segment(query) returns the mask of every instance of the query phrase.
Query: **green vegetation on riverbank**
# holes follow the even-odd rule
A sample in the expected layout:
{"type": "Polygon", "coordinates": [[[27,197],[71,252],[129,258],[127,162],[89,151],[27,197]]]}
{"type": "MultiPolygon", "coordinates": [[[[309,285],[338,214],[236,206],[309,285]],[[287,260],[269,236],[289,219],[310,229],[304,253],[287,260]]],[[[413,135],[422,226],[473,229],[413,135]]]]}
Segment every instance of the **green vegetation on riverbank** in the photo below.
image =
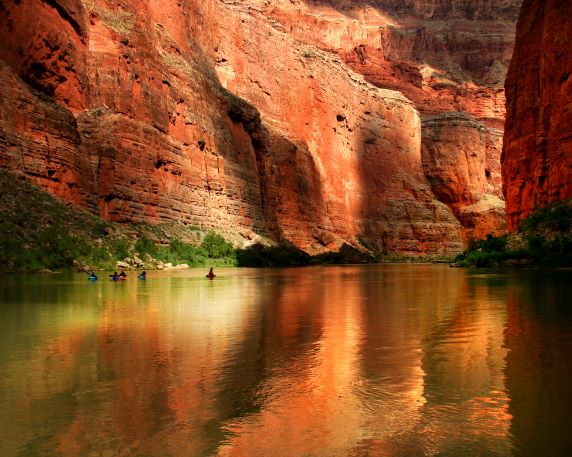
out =
{"type": "Polygon", "coordinates": [[[84,210],[70,206],[39,188],[0,169],[0,193],[2,197],[0,204],[0,272],[33,272],[45,270],[56,271],[85,271],[89,269],[110,270],[116,269],[118,260],[130,268],[162,268],[169,265],[186,264],[190,266],[209,266],[236,265],[235,248],[218,234],[197,227],[176,223],[153,225],[124,225],[107,222],[84,210]]]}
{"type": "Polygon", "coordinates": [[[455,259],[458,265],[478,268],[505,265],[523,266],[528,265],[551,266],[572,266],[572,199],[538,209],[527,219],[522,223],[517,233],[498,237],[488,236],[483,240],[471,242],[468,249],[455,259]]]}
{"type": "MultiPolygon", "coordinates": [[[[273,246],[256,244],[245,249],[237,249],[220,234],[195,226],[176,222],[154,225],[115,224],[104,220],[87,211],[70,205],[9,172],[0,171],[0,272],[13,272],[113,270],[118,268],[160,269],[183,264],[190,266],[222,266],[275,267],[332,264],[424,261],[436,261],[432,259],[414,259],[380,254],[370,249],[362,239],[358,240],[365,249],[343,245],[339,251],[312,256],[286,242],[273,246]]],[[[471,242],[468,249],[454,260],[458,266],[487,267],[504,265],[572,266],[572,199],[538,210],[522,224],[519,232],[501,237],[489,236],[483,240],[471,242]]]]}
{"type": "Polygon", "coordinates": [[[285,241],[275,246],[256,244],[244,249],[236,249],[221,235],[198,227],[175,222],[155,225],[116,224],[104,220],[83,209],[72,206],[11,173],[0,169],[0,193],[3,197],[0,201],[0,272],[13,272],[114,270],[118,267],[144,269],[160,269],[183,264],[190,266],[215,266],[232,265],[254,267],[271,267],[300,266],[316,264],[369,263],[386,260],[400,260],[400,258],[385,258],[345,244],[338,252],[311,256],[285,241]]]}

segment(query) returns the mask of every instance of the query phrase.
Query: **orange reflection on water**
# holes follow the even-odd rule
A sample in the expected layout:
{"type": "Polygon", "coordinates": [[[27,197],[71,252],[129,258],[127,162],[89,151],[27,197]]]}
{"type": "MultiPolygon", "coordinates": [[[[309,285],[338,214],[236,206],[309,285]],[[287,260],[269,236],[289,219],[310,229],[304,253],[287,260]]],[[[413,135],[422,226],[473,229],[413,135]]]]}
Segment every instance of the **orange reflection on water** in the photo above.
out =
{"type": "Polygon", "coordinates": [[[120,455],[227,456],[360,455],[383,456],[468,455],[474,448],[486,455],[511,455],[515,438],[524,441],[530,425],[552,406],[544,401],[536,410],[518,397],[524,391],[538,396],[547,386],[556,399],[558,394],[557,369],[545,364],[544,369],[555,376],[548,383],[533,370],[534,363],[546,363],[546,353],[558,361],[566,350],[548,348],[552,337],[565,349],[570,335],[561,329],[555,318],[543,322],[522,308],[523,295],[502,275],[471,275],[464,271],[425,265],[384,265],[275,270],[220,270],[215,281],[205,281],[201,273],[154,273],[146,282],[100,283],[71,282],[65,286],[49,284],[35,298],[26,291],[26,302],[16,295],[11,306],[3,308],[1,342],[8,352],[0,360],[3,376],[0,380],[1,454],[120,455]]]}
{"type": "Polygon", "coordinates": [[[229,423],[228,428],[232,434],[218,450],[217,455],[247,456],[258,455],[298,455],[315,454],[320,449],[327,449],[331,452],[344,449],[359,436],[359,425],[361,420],[360,401],[353,391],[355,380],[359,378],[359,367],[356,363],[361,343],[363,325],[360,306],[356,302],[359,298],[359,285],[354,282],[343,282],[334,277],[318,282],[304,280],[302,272],[294,290],[286,290],[278,296],[275,308],[283,320],[279,328],[282,333],[272,338],[285,344],[298,347],[286,348],[287,352],[297,352],[296,356],[283,363],[271,367],[271,375],[261,387],[268,395],[259,412],[229,423]],[[311,335],[301,341],[300,334],[302,324],[308,327],[305,331],[311,335]],[[297,332],[297,341],[292,340],[297,332]]]}

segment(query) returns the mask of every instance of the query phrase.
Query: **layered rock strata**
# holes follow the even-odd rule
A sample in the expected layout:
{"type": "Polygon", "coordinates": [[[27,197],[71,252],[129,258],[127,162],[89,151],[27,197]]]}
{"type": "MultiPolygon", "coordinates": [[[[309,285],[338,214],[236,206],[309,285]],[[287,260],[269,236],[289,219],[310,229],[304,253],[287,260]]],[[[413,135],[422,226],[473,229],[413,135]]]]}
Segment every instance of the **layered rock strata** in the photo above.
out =
{"type": "MultiPolygon", "coordinates": [[[[496,138],[504,125],[505,105],[503,82],[512,52],[515,25],[521,0],[472,3],[464,2],[433,2],[374,0],[347,2],[333,0],[314,2],[277,0],[269,4],[263,11],[277,20],[281,26],[299,39],[337,53],[349,66],[376,86],[398,90],[408,97],[430,122],[422,128],[428,132],[435,124],[433,120],[435,115],[441,115],[440,130],[451,119],[450,131],[455,129],[456,112],[472,116],[474,121],[464,126],[469,129],[479,126],[477,131],[467,133],[468,138],[478,136],[483,124],[488,131],[487,137],[496,138]]],[[[481,213],[476,217],[460,219],[469,238],[477,238],[487,233],[502,233],[506,228],[502,198],[500,174],[489,174],[490,168],[472,168],[471,182],[479,182],[484,175],[495,186],[489,194],[477,187],[471,192],[482,195],[477,206],[474,199],[468,203],[467,213],[481,213]]],[[[500,162],[502,142],[494,141],[486,145],[479,145],[472,153],[488,150],[488,157],[482,156],[479,161],[484,165],[492,154],[495,161],[500,162]]],[[[425,170],[431,182],[438,165],[425,170]]],[[[460,203],[450,207],[458,216],[460,203]]],[[[430,141],[433,135],[429,133],[423,137],[423,142],[430,141]]],[[[448,140],[439,132],[440,144],[448,140]]],[[[455,170],[445,170],[444,179],[455,170]]],[[[456,139],[451,137],[451,149],[456,143],[456,139]]]]}
{"type": "Polygon", "coordinates": [[[320,245],[329,245],[334,239],[331,234],[341,234],[344,239],[364,238],[381,250],[396,251],[410,254],[452,250],[462,241],[461,227],[446,206],[436,200],[424,176],[420,158],[421,122],[419,114],[412,103],[398,92],[380,89],[368,83],[344,64],[337,56],[293,39],[261,12],[251,11],[247,20],[242,19],[243,6],[228,5],[226,11],[235,11],[235,17],[241,24],[224,24],[209,33],[215,40],[216,68],[222,83],[230,90],[251,101],[261,111],[263,122],[278,134],[279,142],[271,139],[270,155],[265,155],[270,171],[265,173],[267,194],[276,209],[275,217],[285,236],[308,249],[318,250],[320,245]],[[317,243],[310,247],[300,236],[307,237],[300,229],[299,221],[315,221],[312,237],[317,243]],[[242,31],[239,38],[235,32],[239,27],[242,31]]]}
{"type": "Polygon", "coordinates": [[[514,231],[522,219],[531,214],[535,207],[572,197],[572,19],[572,6],[569,2],[554,0],[524,0],[517,28],[517,43],[506,80],[507,110],[502,167],[503,187],[505,192],[507,215],[510,228],[514,231]]]}
{"type": "MultiPolygon", "coordinates": [[[[414,255],[459,252],[468,236],[498,229],[500,223],[486,214],[495,214],[499,187],[495,163],[502,91],[492,84],[443,80],[451,75],[419,63],[440,46],[424,54],[410,45],[412,36],[423,35],[413,43],[434,43],[425,32],[402,30],[394,16],[401,8],[389,2],[355,3],[366,8],[362,18],[354,17],[359,8],[342,11],[334,1],[311,5],[302,2],[266,1],[126,1],[32,0],[4,2],[0,7],[0,69],[2,104],[0,108],[1,167],[20,172],[70,202],[88,207],[110,220],[130,222],[161,222],[175,219],[221,230],[249,243],[259,235],[289,240],[312,254],[339,248],[342,243],[356,244],[361,238],[381,250],[414,255]],[[449,149],[466,159],[466,169],[456,171],[431,161],[449,149]],[[446,115],[450,110],[468,111],[464,117],[446,115]],[[470,143],[461,138],[463,129],[472,132],[470,143]],[[395,57],[409,47],[407,57],[395,57]]],[[[503,70],[495,60],[477,76],[483,81],[503,70]]],[[[510,45],[490,38],[503,57],[510,45]]],[[[468,40],[460,27],[454,47],[468,40]]],[[[429,15],[412,9],[407,20],[429,15]]],[[[470,24],[466,12],[455,15],[470,24]]],[[[476,17],[488,20],[479,6],[476,17]]],[[[429,16],[443,19],[444,11],[429,16]]]]}
{"type": "Polygon", "coordinates": [[[173,220],[226,229],[236,227],[248,238],[265,229],[256,161],[241,119],[232,121],[224,108],[231,96],[220,85],[190,31],[189,12],[180,7],[177,16],[153,2],[143,9],[135,2],[109,6],[104,2],[77,2],[78,11],[72,17],[89,17],[86,27],[75,27],[66,3],[36,1],[34,7],[40,16],[27,15],[33,5],[17,2],[8,3],[2,10],[3,32],[8,38],[19,31],[9,24],[25,23],[31,31],[22,58],[26,65],[13,63],[13,48],[21,55],[15,42],[1,48],[4,75],[2,113],[2,167],[25,173],[36,182],[75,203],[88,206],[107,219],[128,222],[157,222],[173,220]],[[27,81],[32,68],[48,68],[36,82],[27,81]],[[46,57],[45,47],[56,50],[55,56],[46,57]]]}
{"type": "Polygon", "coordinates": [[[479,239],[483,238],[488,234],[499,236],[505,232],[505,225],[500,222],[504,220],[504,201],[498,184],[501,178],[500,161],[497,153],[502,147],[502,130],[492,128],[464,113],[445,113],[425,117],[423,128],[422,155],[424,171],[433,191],[439,200],[447,204],[472,238],[479,239]]]}

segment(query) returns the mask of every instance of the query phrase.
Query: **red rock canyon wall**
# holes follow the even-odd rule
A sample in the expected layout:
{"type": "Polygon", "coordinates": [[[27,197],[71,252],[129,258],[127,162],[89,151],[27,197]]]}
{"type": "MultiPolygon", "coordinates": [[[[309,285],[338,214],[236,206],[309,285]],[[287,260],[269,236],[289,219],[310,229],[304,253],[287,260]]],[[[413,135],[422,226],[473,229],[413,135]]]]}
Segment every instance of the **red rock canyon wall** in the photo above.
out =
{"type": "Polygon", "coordinates": [[[155,1],[10,0],[0,4],[0,166],[23,174],[58,195],[114,221],[153,222],[176,220],[215,228],[249,242],[260,236],[289,240],[312,253],[333,249],[362,237],[380,249],[414,255],[459,252],[467,237],[503,230],[498,163],[504,96],[501,85],[512,44],[511,32],[519,2],[386,2],[214,1],[176,0],[155,1]],[[507,4],[499,20],[491,20],[501,3],[507,4]]]}
{"type": "Polygon", "coordinates": [[[524,0],[517,28],[517,44],[506,81],[507,105],[507,114],[502,167],[503,186],[506,198],[507,217],[511,230],[516,229],[520,221],[531,213],[535,207],[572,197],[572,6],[570,2],[555,0],[524,0]]]}
{"type": "Polygon", "coordinates": [[[444,200],[462,224],[467,237],[480,238],[488,233],[501,234],[506,228],[499,167],[505,110],[503,82],[510,61],[514,36],[514,28],[521,1],[455,2],[428,2],[367,0],[348,2],[329,0],[310,2],[285,0],[272,2],[259,10],[279,21],[281,27],[300,40],[338,54],[345,63],[371,83],[379,87],[394,89],[404,94],[422,114],[422,150],[424,170],[435,194],[440,198],[441,181],[453,180],[447,185],[455,189],[458,174],[465,175],[466,184],[472,187],[466,192],[444,200]],[[454,160],[434,162],[438,157],[457,157],[460,151],[474,158],[472,167],[458,168],[454,160]],[[461,127],[457,121],[461,117],[467,119],[461,127]]]}

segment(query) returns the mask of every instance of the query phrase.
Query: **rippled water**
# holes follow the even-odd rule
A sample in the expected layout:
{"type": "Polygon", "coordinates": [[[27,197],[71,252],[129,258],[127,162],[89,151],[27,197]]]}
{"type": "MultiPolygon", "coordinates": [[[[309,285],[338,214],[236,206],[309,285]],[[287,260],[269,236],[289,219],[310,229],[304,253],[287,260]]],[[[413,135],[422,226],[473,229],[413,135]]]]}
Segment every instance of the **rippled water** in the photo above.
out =
{"type": "Polygon", "coordinates": [[[431,265],[380,265],[268,270],[219,269],[215,281],[204,279],[204,272],[150,272],[147,281],[86,281],[82,275],[0,277],[0,455],[9,456],[399,456],[572,456],[569,414],[572,401],[572,271],[475,272],[431,265]]]}

